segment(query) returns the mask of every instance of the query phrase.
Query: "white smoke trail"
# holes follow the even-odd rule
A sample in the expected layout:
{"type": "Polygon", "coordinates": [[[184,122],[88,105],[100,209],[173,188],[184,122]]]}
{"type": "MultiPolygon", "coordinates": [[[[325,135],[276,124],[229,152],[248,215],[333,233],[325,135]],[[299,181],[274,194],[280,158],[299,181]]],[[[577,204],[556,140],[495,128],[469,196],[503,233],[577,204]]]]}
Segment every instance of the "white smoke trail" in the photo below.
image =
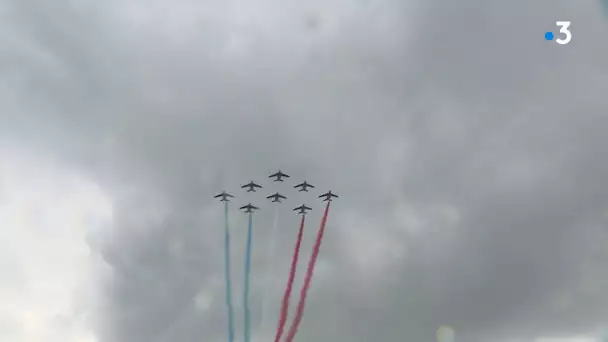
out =
{"type": "Polygon", "coordinates": [[[262,293],[262,298],[261,317],[259,325],[259,331],[265,328],[267,324],[268,317],[270,309],[270,302],[271,302],[269,293],[272,288],[271,284],[272,274],[275,265],[276,243],[278,232],[279,210],[278,204],[276,205],[271,235],[270,245],[267,251],[266,261],[268,259],[268,268],[267,270],[262,293]]]}

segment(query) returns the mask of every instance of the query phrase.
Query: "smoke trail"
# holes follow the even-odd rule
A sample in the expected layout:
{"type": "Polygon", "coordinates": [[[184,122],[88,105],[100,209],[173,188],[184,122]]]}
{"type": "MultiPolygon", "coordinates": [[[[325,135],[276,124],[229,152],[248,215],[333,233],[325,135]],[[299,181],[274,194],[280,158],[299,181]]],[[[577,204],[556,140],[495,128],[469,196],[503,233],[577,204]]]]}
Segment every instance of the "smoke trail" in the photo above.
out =
{"type": "Polygon", "coordinates": [[[262,293],[262,306],[261,313],[260,328],[264,327],[267,319],[270,303],[269,305],[270,300],[269,299],[268,288],[270,281],[271,276],[271,272],[274,268],[272,263],[275,259],[276,249],[276,245],[277,233],[279,217],[279,208],[278,205],[275,209],[273,224],[271,234],[271,238],[270,245],[266,259],[269,260],[270,270],[266,273],[265,286],[262,293]]]}
{"type": "Polygon", "coordinates": [[[248,222],[247,237],[245,259],[244,273],[245,271],[244,280],[243,308],[244,310],[244,342],[250,342],[250,320],[249,297],[249,280],[250,270],[251,256],[252,234],[252,213],[249,213],[248,222]]]}
{"type": "Polygon", "coordinates": [[[287,318],[289,303],[290,296],[292,291],[296,271],[300,248],[301,243],[303,234],[303,230],[305,221],[305,215],[302,215],[298,232],[296,243],[294,249],[288,280],[283,297],[279,320],[275,337],[275,342],[279,342],[282,335],[287,318]]]}
{"type": "Polygon", "coordinates": [[[300,299],[296,310],[296,314],[288,333],[285,342],[291,342],[295,336],[299,325],[303,316],[305,303],[307,294],[312,278],[314,269],[318,255],[326,223],[331,201],[328,201],[321,222],[311,256],[309,260],[308,266],[303,285],[300,292],[300,299]]]}
{"type": "Polygon", "coordinates": [[[226,291],[226,301],[228,316],[228,342],[234,342],[234,336],[233,311],[231,293],[231,286],[230,263],[230,233],[228,217],[228,202],[224,201],[224,221],[225,225],[224,229],[225,233],[224,244],[225,281],[226,291]]]}

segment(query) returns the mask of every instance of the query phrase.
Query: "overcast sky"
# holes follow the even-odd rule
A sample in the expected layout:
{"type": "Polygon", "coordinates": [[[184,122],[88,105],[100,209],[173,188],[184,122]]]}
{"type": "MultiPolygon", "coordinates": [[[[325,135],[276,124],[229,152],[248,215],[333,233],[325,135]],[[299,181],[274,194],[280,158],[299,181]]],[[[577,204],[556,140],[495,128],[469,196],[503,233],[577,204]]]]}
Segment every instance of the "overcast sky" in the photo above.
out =
{"type": "Polygon", "coordinates": [[[250,202],[262,208],[254,217],[253,267],[251,301],[254,342],[271,341],[299,219],[290,209],[305,202],[311,208],[294,296],[298,292],[323,207],[315,195],[330,189],[341,196],[333,203],[304,319],[295,341],[371,342],[436,341],[438,332],[461,342],[593,342],[608,323],[608,48],[608,21],[599,1],[365,0],[204,0],[105,0],[1,0],[0,5],[0,231],[0,342],[163,342],[226,341],[222,249],[222,206],[211,197],[224,189],[237,195],[231,210],[237,340],[241,341],[242,260],[247,217],[235,207],[250,202]],[[543,40],[559,20],[571,20],[572,42],[565,46],[543,40]],[[277,207],[263,197],[277,190],[289,197],[279,208],[276,249],[272,250],[272,221],[277,207]],[[266,176],[279,168],[293,176],[285,184],[269,183],[266,176]],[[246,194],[239,187],[252,179],[266,186],[260,193],[246,194]],[[311,194],[297,193],[290,187],[304,179],[317,186],[311,194]]]}

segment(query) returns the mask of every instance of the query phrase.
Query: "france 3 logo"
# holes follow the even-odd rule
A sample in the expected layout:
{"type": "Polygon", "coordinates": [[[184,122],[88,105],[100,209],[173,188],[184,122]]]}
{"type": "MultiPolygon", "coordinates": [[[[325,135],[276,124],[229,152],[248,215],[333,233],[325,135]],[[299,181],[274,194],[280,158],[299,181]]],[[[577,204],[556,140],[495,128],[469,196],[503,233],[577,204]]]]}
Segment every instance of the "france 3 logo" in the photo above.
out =
{"type": "Polygon", "coordinates": [[[551,41],[555,40],[555,42],[562,45],[566,45],[570,42],[572,38],[572,34],[570,30],[571,21],[558,21],[554,24],[559,27],[559,32],[562,36],[557,38],[554,33],[550,31],[546,32],[544,36],[547,41],[551,41]]]}

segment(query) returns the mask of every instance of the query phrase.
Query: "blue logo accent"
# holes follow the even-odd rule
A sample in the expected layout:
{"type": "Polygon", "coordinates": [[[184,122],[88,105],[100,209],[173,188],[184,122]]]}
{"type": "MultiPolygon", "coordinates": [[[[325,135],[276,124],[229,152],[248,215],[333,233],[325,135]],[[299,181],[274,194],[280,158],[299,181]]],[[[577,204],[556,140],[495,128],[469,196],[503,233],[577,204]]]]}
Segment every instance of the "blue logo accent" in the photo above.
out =
{"type": "Polygon", "coordinates": [[[546,32],[544,36],[547,41],[550,41],[554,39],[554,36],[552,32],[546,32]]]}

